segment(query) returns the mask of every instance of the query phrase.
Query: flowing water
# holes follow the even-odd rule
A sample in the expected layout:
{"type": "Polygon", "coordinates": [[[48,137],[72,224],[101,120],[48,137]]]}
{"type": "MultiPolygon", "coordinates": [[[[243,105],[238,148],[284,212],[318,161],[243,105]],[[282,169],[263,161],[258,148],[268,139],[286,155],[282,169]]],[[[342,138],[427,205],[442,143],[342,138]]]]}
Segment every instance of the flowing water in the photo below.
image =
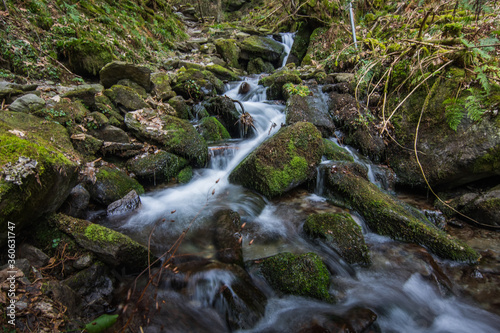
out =
{"type": "MultiPolygon", "coordinates": [[[[481,309],[455,291],[453,286],[435,265],[438,259],[430,256],[418,246],[400,243],[370,232],[356,212],[352,212],[353,216],[363,227],[366,241],[370,249],[373,263],[370,267],[349,266],[332,250],[312,243],[304,238],[301,229],[309,213],[346,211],[330,204],[318,191],[314,194],[301,190],[296,190],[282,198],[270,201],[254,192],[228,182],[228,174],[257,146],[276,132],[285,121],[284,106],[265,100],[265,89],[258,85],[258,76],[243,79],[251,85],[251,91],[244,96],[237,93],[240,82],[227,85],[225,95],[242,102],[244,109],[252,115],[256,129],[255,135],[248,139],[231,140],[223,145],[211,147],[211,158],[207,168],[197,170],[191,183],[156,190],[141,196],[142,208],[125,221],[113,222],[113,226],[144,244],[148,243],[149,234],[155,228],[151,238],[152,251],[158,255],[167,250],[187,227],[192,224],[190,231],[179,249],[178,255],[194,254],[207,259],[214,258],[214,246],[206,235],[204,225],[217,210],[228,208],[236,211],[247,225],[243,231],[243,254],[246,262],[287,251],[296,253],[315,252],[322,256],[333,276],[331,291],[338,300],[335,305],[295,296],[279,297],[258,277],[251,274],[256,284],[268,297],[263,318],[250,327],[238,332],[296,332],[300,323],[321,314],[341,314],[355,307],[368,308],[377,314],[377,322],[383,332],[462,332],[487,333],[500,332],[500,317],[481,309]]],[[[219,313],[224,311],[222,303],[217,301],[223,286],[234,294],[233,286],[236,280],[234,273],[220,267],[209,270],[186,273],[188,303],[200,311],[214,309],[219,313]]],[[[166,283],[160,293],[169,294],[171,286],[166,283]]],[[[213,327],[221,327],[221,322],[214,320],[213,327]]],[[[358,161],[366,161],[351,151],[358,161]]]]}

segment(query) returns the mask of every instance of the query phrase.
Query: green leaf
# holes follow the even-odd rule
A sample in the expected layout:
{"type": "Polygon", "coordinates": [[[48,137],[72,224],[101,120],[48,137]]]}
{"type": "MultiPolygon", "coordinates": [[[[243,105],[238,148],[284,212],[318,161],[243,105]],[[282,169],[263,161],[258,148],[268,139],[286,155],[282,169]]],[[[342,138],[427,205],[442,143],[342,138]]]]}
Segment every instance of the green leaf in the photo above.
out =
{"type": "Polygon", "coordinates": [[[99,333],[110,327],[114,325],[117,320],[118,316],[119,315],[112,315],[104,314],[99,317],[85,326],[85,330],[89,333],[99,333]]]}

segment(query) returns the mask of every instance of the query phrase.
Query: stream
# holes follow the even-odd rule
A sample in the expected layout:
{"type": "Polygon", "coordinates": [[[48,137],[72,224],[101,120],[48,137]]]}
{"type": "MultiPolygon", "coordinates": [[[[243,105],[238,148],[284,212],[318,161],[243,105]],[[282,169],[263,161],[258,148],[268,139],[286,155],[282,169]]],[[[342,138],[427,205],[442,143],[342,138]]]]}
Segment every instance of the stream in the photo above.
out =
{"type": "MultiPolygon", "coordinates": [[[[500,317],[481,308],[458,290],[438,266],[459,266],[460,264],[443,261],[430,255],[419,246],[397,242],[371,232],[358,214],[333,205],[322,194],[322,185],[319,178],[314,191],[296,189],[277,199],[270,200],[240,186],[230,184],[227,178],[234,168],[261,143],[279,130],[280,124],[285,123],[284,106],[266,100],[265,88],[258,85],[259,75],[243,78],[251,87],[250,93],[243,95],[238,94],[239,82],[227,83],[225,95],[242,103],[246,112],[252,115],[256,129],[255,135],[247,139],[235,139],[210,147],[210,162],[206,168],[195,170],[195,175],[189,183],[157,189],[141,196],[142,208],[125,219],[108,220],[105,224],[126,234],[143,244],[147,244],[152,229],[151,248],[154,255],[160,255],[170,248],[186,228],[191,228],[177,251],[177,256],[194,256],[209,260],[214,259],[215,249],[210,237],[206,237],[207,227],[214,213],[222,209],[230,209],[239,213],[246,226],[242,231],[243,256],[246,263],[283,252],[301,253],[314,252],[321,256],[332,274],[331,293],[338,299],[335,304],[294,296],[280,297],[249,268],[248,271],[256,285],[267,297],[264,316],[251,327],[234,331],[242,332],[299,332],[300,323],[326,315],[342,315],[355,308],[371,309],[377,316],[376,322],[382,332],[458,332],[491,333],[500,331],[500,317]],[[373,264],[368,267],[352,266],[347,264],[332,250],[311,242],[304,237],[301,226],[310,213],[345,212],[350,213],[363,228],[365,240],[370,250],[373,264]]],[[[159,317],[145,332],[160,332],[163,325],[166,332],[182,332],[194,318],[202,317],[200,325],[207,328],[204,332],[231,331],[224,323],[224,303],[216,300],[222,295],[216,291],[225,285],[231,290],[235,277],[233,273],[223,267],[206,270],[195,269],[191,272],[183,271],[187,286],[179,304],[185,302],[177,311],[192,311],[191,315],[177,316],[186,323],[172,323],[170,319],[159,317]]],[[[162,283],[158,294],[169,295],[174,293],[171,283],[162,283]]],[[[370,172],[374,167],[367,160],[355,154],[354,149],[347,147],[358,162],[368,163],[370,172]]],[[[282,39],[291,47],[289,35],[282,39]]],[[[323,330],[308,330],[302,332],[327,332],[323,330]]],[[[173,303],[177,296],[169,296],[173,303]]],[[[192,329],[196,333],[202,330],[192,329]]]]}

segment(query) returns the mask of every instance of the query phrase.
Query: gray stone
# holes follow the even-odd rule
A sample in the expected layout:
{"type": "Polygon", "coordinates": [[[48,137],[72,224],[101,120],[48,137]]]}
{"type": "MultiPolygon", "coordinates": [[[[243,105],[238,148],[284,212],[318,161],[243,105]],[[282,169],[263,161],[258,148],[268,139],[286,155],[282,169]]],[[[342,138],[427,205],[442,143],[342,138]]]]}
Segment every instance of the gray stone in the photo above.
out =
{"type": "Polygon", "coordinates": [[[27,259],[31,265],[38,268],[44,266],[48,264],[50,258],[44,252],[37,248],[28,244],[24,243],[19,246],[18,252],[18,257],[27,259]]]}
{"type": "Polygon", "coordinates": [[[107,215],[109,216],[114,215],[118,215],[128,213],[138,209],[141,205],[140,197],[135,190],[131,190],[125,197],[110,204],[107,208],[107,215]]]}
{"type": "Polygon", "coordinates": [[[95,137],[106,142],[108,142],[129,143],[130,141],[129,137],[125,131],[117,127],[108,124],[94,133],[95,137]]]}
{"type": "Polygon", "coordinates": [[[80,184],[79,184],[73,188],[70,193],[68,197],[61,208],[60,211],[70,216],[80,218],[84,216],[85,211],[89,204],[90,200],[90,195],[88,191],[80,184]]]}
{"type": "Polygon", "coordinates": [[[109,88],[115,84],[122,79],[129,79],[137,83],[143,87],[147,92],[151,91],[152,86],[151,79],[151,72],[149,68],[142,66],[135,65],[130,63],[115,61],[110,63],[103,67],[99,73],[100,77],[101,83],[105,88],[109,88]]]}
{"type": "Polygon", "coordinates": [[[29,113],[42,109],[45,105],[45,101],[41,98],[34,94],[27,94],[15,100],[9,107],[10,111],[18,112],[29,113]]]}

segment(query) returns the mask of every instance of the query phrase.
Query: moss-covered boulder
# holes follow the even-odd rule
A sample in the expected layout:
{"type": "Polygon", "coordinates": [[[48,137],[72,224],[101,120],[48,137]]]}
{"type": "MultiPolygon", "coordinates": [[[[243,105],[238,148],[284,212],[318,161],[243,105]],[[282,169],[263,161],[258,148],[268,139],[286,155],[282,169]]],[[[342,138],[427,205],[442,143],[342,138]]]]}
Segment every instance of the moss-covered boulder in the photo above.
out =
{"type": "Polygon", "coordinates": [[[192,179],[193,175],[193,170],[191,166],[187,166],[178,173],[177,177],[177,181],[180,183],[187,183],[192,179]]]}
{"type": "Polygon", "coordinates": [[[218,39],[214,41],[217,52],[227,63],[231,67],[238,68],[239,66],[238,60],[240,55],[240,49],[235,39],[218,39]]]}
{"type": "Polygon", "coordinates": [[[35,222],[41,215],[56,211],[64,201],[77,181],[79,168],[78,163],[80,158],[74,150],[66,130],[63,126],[28,114],[6,111],[0,111],[0,223],[1,231],[0,244],[7,240],[4,234],[7,230],[8,221],[15,223],[15,232],[18,233],[35,222]]]}
{"type": "Polygon", "coordinates": [[[173,154],[161,150],[154,153],[148,153],[137,156],[127,161],[126,166],[128,171],[133,173],[140,181],[149,184],[158,184],[165,181],[169,181],[177,176],[180,171],[187,165],[187,161],[183,158],[173,154]]]}
{"type": "Polygon", "coordinates": [[[85,86],[80,86],[73,89],[63,94],[61,97],[71,99],[72,101],[79,100],[87,107],[94,110],[96,101],[95,99],[95,95],[103,91],[103,87],[99,85],[83,85],[85,86]]]}
{"type": "Polygon", "coordinates": [[[72,101],[67,98],[62,98],[61,100],[51,107],[47,107],[40,110],[34,113],[35,115],[45,119],[51,121],[58,123],[66,127],[71,130],[73,130],[74,125],[81,124],[86,125],[86,117],[90,115],[90,111],[84,106],[82,102],[78,100],[72,101]]]}
{"type": "Polygon", "coordinates": [[[107,116],[111,125],[118,127],[124,127],[124,118],[121,114],[119,110],[113,103],[109,98],[104,95],[97,95],[95,98],[95,106],[96,110],[102,113],[107,116]]]}
{"type": "Polygon", "coordinates": [[[168,100],[168,104],[174,108],[176,112],[176,117],[189,120],[194,118],[191,111],[191,108],[186,102],[182,96],[175,96],[168,100]]]}
{"type": "Polygon", "coordinates": [[[229,176],[230,181],[255,190],[268,197],[278,196],[295,187],[313,178],[316,173],[316,167],[322,157],[323,143],[321,134],[312,123],[300,122],[280,129],[272,138],[266,141],[240,163],[229,176]]]}
{"type": "Polygon", "coordinates": [[[109,88],[116,84],[123,79],[127,79],[132,81],[138,84],[144,88],[147,92],[151,91],[152,87],[151,76],[151,70],[144,66],[140,66],[130,63],[122,62],[118,61],[114,61],[109,63],[105,66],[100,69],[99,74],[101,83],[105,88],[109,88]]]}
{"type": "Polygon", "coordinates": [[[209,65],[205,68],[215,75],[215,76],[221,80],[226,81],[238,81],[241,79],[240,78],[235,72],[220,65],[215,64],[213,65],[209,65]]]}
{"type": "Polygon", "coordinates": [[[230,135],[234,138],[240,137],[240,129],[239,122],[240,114],[237,109],[234,102],[230,99],[226,97],[222,96],[217,96],[209,99],[204,105],[204,106],[209,115],[216,117],[219,122],[226,128],[230,135]]]}
{"type": "Polygon", "coordinates": [[[272,287],[281,293],[285,294],[309,297],[331,302],[333,298],[328,292],[330,284],[330,273],[320,257],[314,253],[308,253],[300,255],[296,255],[286,252],[262,260],[261,266],[261,271],[264,276],[272,287]]]}
{"type": "Polygon", "coordinates": [[[354,162],[354,159],[352,155],[345,149],[339,146],[338,144],[331,140],[327,139],[323,139],[324,147],[323,154],[328,160],[339,161],[345,161],[354,162]]]}
{"type": "Polygon", "coordinates": [[[361,228],[348,213],[323,213],[321,214],[312,214],[308,216],[303,228],[304,232],[310,237],[323,243],[336,250],[347,263],[352,264],[359,264],[366,265],[370,264],[369,250],[365,243],[361,228]]]}
{"type": "Polygon", "coordinates": [[[104,95],[110,99],[118,108],[122,108],[126,111],[132,111],[149,107],[142,98],[133,88],[125,86],[119,85],[115,85],[103,91],[104,95]]]}
{"type": "Polygon", "coordinates": [[[250,75],[251,74],[272,73],[275,69],[273,65],[269,62],[263,62],[265,61],[261,59],[263,58],[256,58],[251,60],[250,60],[247,66],[247,71],[250,75]]]}
{"type": "Polygon", "coordinates": [[[137,272],[147,267],[148,261],[148,252],[146,247],[136,242],[126,235],[100,225],[92,223],[88,221],[71,217],[63,214],[54,214],[48,219],[48,223],[56,227],[62,232],[73,238],[78,245],[85,249],[94,253],[103,262],[114,267],[123,267],[130,272],[137,272]]]}
{"type": "Polygon", "coordinates": [[[284,99],[284,96],[282,91],[283,87],[286,83],[298,84],[302,83],[298,71],[289,71],[287,68],[282,70],[278,71],[273,74],[269,76],[263,77],[258,83],[268,88],[266,92],[267,96],[267,99],[271,100],[284,99]]]}
{"type": "Polygon", "coordinates": [[[201,120],[199,127],[198,125],[198,130],[204,139],[208,142],[215,142],[231,138],[230,134],[222,124],[214,117],[206,117],[201,120]]]}
{"type": "Polygon", "coordinates": [[[419,211],[412,207],[381,191],[378,187],[371,183],[358,173],[356,164],[336,162],[335,163],[322,165],[327,174],[326,185],[328,189],[347,200],[352,207],[362,215],[370,228],[375,232],[401,241],[414,243],[424,246],[440,257],[453,260],[469,262],[476,262],[480,257],[478,253],[467,245],[453,238],[437,228],[419,211]]]}
{"type": "Polygon", "coordinates": [[[335,130],[335,126],[333,120],[328,111],[328,108],[322,104],[322,99],[320,95],[307,96],[303,96],[299,94],[293,94],[287,101],[285,109],[286,119],[286,124],[289,125],[298,122],[310,122],[316,126],[321,132],[324,137],[329,137],[333,135],[335,130]]]}
{"type": "Polygon", "coordinates": [[[81,38],[73,38],[63,43],[58,44],[58,49],[59,57],[65,62],[67,62],[69,68],[76,74],[86,77],[96,77],[99,75],[99,71],[107,64],[113,61],[115,57],[110,47],[104,44],[83,37],[81,38]]]}
{"type": "Polygon", "coordinates": [[[32,113],[37,111],[41,109],[45,106],[45,100],[41,98],[35,94],[26,94],[16,99],[8,108],[11,111],[15,112],[32,113]]]}
{"type": "Polygon", "coordinates": [[[189,121],[170,116],[151,109],[145,109],[127,113],[125,117],[125,122],[127,126],[134,134],[138,138],[160,146],[161,149],[185,158],[191,162],[194,166],[201,167],[205,166],[208,156],[208,148],[205,141],[189,121]]]}
{"type": "Polygon", "coordinates": [[[244,60],[249,61],[255,58],[260,58],[266,61],[270,62],[276,67],[280,67],[284,57],[284,46],[280,43],[270,38],[255,35],[245,39],[239,44],[241,51],[240,58],[244,60]]]}
{"type": "Polygon", "coordinates": [[[176,93],[172,90],[171,85],[171,78],[169,74],[160,72],[159,73],[155,73],[151,75],[151,80],[153,84],[153,88],[152,92],[159,100],[166,101],[171,98],[176,96],[176,93]]]}
{"type": "Polygon", "coordinates": [[[307,52],[311,35],[313,31],[313,29],[310,25],[306,24],[301,24],[296,34],[295,35],[293,44],[291,48],[289,57],[288,58],[287,63],[295,63],[296,65],[300,65],[307,52]]]}
{"type": "Polygon", "coordinates": [[[173,90],[178,94],[182,96],[186,99],[191,99],[195,101],[200,101],[206,96],[213,96],[224,93],[224,85],[222,81],[216,77],[213,73],[207,70],[200,70],[191,68],[189,69],[182,69],[178,71],[177,83],[173,86],[173,90]]]}
{"type": "Polygon", "coordinates": [[[144,194],[144,189],[138,182],[138,181],[130,177],[124,172],[118,169],[109,167],[101,167],[96,173],[96,177],[95,181],[88,180],[84,185],[91,195],[91,199],[103,205],[108,205],[122,198],[132,190],[134,190],[139,194],[144,194]]]}

